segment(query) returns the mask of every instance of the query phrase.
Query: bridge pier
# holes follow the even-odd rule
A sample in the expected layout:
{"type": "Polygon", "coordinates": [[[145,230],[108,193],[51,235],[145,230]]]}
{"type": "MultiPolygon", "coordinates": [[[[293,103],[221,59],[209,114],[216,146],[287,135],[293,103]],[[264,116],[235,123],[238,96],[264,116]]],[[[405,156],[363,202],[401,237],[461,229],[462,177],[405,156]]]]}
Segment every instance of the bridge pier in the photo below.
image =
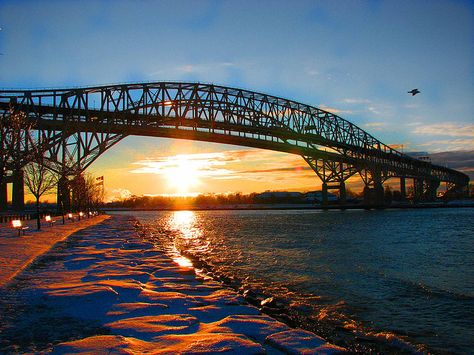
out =
{"type": "Polygon", "coordinates": [[[338,183],[328,184],[327,182],[323,182],[322,187],[322,202],[323,206],[327,206],[328,204],[328,192],[331,190],[338,190],[339,194],[339,203],[342,205],[346,204],[347,200],[345,182],[343,181],[338,183]]]}
{"type": "Polygon", "coordinates": [[[418,178],[414,178],[413,181],[413,202],[416,203],[420,202],[422,200],[423,192],[423,180],[418,178]]]}
{"type": "Polygon", "coordinates": [[[428,180],[426,183],[426,199],[429,201],[435,201],[437,198],[437,189],[438,189],[440,185],[440,181],[438,180],[428,180]]]}
{"type": "Polygon", "coordinates": [[[406,201],[406,184],[405,177],[400,177],[400,197],[401,201],[406,201]]]}
{"type": "Polygon", "coordinates": [[[420,178],[414,178],[414,202],[416,203],[420,202],[435,201],[437,197],[437,190],[440,185],[440,180],[430,179],[431,180],[420,178]]]}
{"type": "Polygon", "coordinates": [[[6,212],[8,208],[7,193],[7,183],[5,182],[0,185],[0,212],[6,212]]]}
{"type": "Polygon", "coordinates": [[[469,193],[469,185],[461,185],[450,182],[446,182],[446,191],[444,195],[445,200],[446,199],[455,199],[468,197],[469,193]]]}
{"type": "Polygon", "coordinates": [[[71,211],[71,193],[69,185],[69,181],[66,176],[62,176],[59,180],[57,186],[57,211],[63,215],[68,212],[71,211]]]}
{"type": "Polygon", "coordinates": [[[363,201],[365,206],[370,208],[372,207],[377,208],[381,208],[385,206],[384,191],[383,184],[380,182],[374,182],[373,186],[367,185],[365,186],[363,194],[364,194],[363,201]]]}
{"type": "Polygon", "coordinates": [[[345,181],[351,176],[358,172],[352,165],[339,161],[333,161],[325,159],[302,156],[316,173],[322,182],[322,206],[328,206],[328,192],[331,190],[337,190],[339,195],[339,205],[346,205],[347,199],[345,181]]]}
{"type": "Polygon", "coordinates": [[[13,184],[12,189],[12,207],[14,211],[19,212],[23,212],[25,207],[24,198],[24,175],[23,170],[19,169],[13,172],[12,179],[13,184]]]}
{"type": "Polygon", "coordinates": [[[366,208],[381,208],[385,207],[384,189],[383,184],[382,176],[382,172],[376,171],[365,170],[360,172],[360,174],[365,185],[363,192],[363,203],[366,208]]]}

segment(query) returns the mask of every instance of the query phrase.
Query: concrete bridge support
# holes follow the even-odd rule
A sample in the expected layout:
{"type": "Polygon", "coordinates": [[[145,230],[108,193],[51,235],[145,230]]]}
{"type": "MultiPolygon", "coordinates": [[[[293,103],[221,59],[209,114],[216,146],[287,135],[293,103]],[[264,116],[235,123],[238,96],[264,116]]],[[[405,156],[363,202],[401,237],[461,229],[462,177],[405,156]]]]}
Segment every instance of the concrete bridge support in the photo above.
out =
{"type": "Polygon", "coordinates": [[[309,157],[303,157],[306,161],[316,173],[322,182],[322,202],[323,206],[328,206],[328,192],[336,190],[339,196],[339,205],[345,205],[347,201],[346,186],[345,181],[351,176],[358,172],[353,166],[343,162],[309,157]]]}
{"type": "Polygon", "coordinates": [[[63,176],[59,179],[57,187],[57,211],[62,214],[63,214],[67,213],[71,211],[71,197],[70,184],[68,179],[64,176],[63,176]]]}
{"type": "Polygon", "coordinates": [[[426,186],[425,197],[427,201],[435,201],[437,198],[437,189],[438,189],[440,185],[440,181],[438,180],[430,180],[426,181],[426,186]]]}
{"type": "Polygon", "coordinates": [[[8,207],[7,198],[7,183],[2,183],[0,186],[0,212],[6,212],[8,207]]]}
{"type": "Polygon", "coordinates": [[[365,207],[369,207],[381,208],[385,206],[384,191],[383,184],[380,182],[375,182],[371,185],[366,185],[364,189],[364,195],[363,199],[365,207]]]}
{"type": "Polygon", "coordinates": [[[23,170],[19,169],[13,173],[12,178],[13,185],[12,188],[12,207],[14,211],[19,212],[23,212],[25,207],[24,198],[24,175],[23,170]]]}
{"type": "Polygon", "coordinates": [[[400,177],[400,195],[401,201],[406,201],[406,184],[405,177],[400,177]]]}
{"type": "Polygon", "coordinates": [[[383,208],[385,205],[384,192],[382,172],[378,171],[362,170],[360,174],[365,185],[363,193],[363,201],[364,205],[368,208],[383,208]]]}
{"type": "Polygon", "coordinates": [[[437,197],[437,190],[440,185],[440,181],[432,179],[429,180],[420,178],[414,178],[414,203],[423,202],[435,201],[437,197]]]}
{"type": "Polygon", "coordinates": [[[346,204],[347,200],[346,190],[345,183],[344,181],[337,183],[332,183],[324,182],[323,180],[322,189],[322,200],[323,198],[322,204],[324,205],[328,205],[328,192],[332,190],[337,190],[339,195],[339,203],[342,205],[346,204]]]}

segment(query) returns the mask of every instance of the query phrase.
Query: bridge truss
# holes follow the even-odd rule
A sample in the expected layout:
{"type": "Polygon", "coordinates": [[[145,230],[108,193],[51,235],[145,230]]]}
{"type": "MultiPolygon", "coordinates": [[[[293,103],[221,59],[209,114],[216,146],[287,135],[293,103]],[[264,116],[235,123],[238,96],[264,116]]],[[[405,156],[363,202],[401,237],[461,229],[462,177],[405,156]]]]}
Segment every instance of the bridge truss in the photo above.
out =
{"type": "Polygon", "coordinates": [[[307,105],[290,100],[261,93],[210,84],[171,82],[158,82],[61,89],[27,90],[0,90],[0,110],[3,122],[7,122],[12,116],[22,113],[34,127],[30,134],[29,141],[35,141],[52,168],[64,177],[73,176],[82,172],[105,151],[128,135],[177,138],[239,145],[286,152],[301,155],[323,182],[323,197],[331,189],[338,189],[343,201],[345,197],[345,181],[358,173],[365,183],[367,196],[379,201],[383,196],[383,182],[392,177],[400,177],[402,196],[405,192],[405,178],[414,178],[415,195],[419,198],[434,198],[440,182],[446,182],[450,189],[464,190],[470,181],[466,175],[454,170],[410,157],[386,145],[352,123],[332,113],[307,105]]]}

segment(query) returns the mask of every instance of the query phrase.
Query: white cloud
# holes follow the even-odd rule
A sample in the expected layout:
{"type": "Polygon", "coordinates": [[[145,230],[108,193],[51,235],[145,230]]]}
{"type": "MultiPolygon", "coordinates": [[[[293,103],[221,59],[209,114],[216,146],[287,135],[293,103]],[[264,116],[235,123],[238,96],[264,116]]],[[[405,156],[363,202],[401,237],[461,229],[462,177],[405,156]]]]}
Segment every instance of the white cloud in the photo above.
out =
{"type": "Polygon", "coordinates": [[[318,107],[323,110],[330,112],[337,115],[349,114],[353,114],[353,111],[349,110],[343,110],[327,106],[323,104],[320,104],[318,107]]]}
{"type": "Polygon", "coordinates": [[[371,103],[371,101],[367,99],[359,98],[345,98],[341,100],[343,103],[350,104],[366,104],[371,103]]]}
{"type": "Polygon", "coordinates": [[[129,198],[133,195],[132,194],[130,190],[123,188],[112,189],[112,196],[108,197],[110,198],[108,199],[112,201],[117,199],[121,200],[129,198]]]}
{"type": "Polygon", "coordinates": [[[382,127],[386,125],[386,123],[382,122],[368,122],[370,123],[365,123],[364,126],[368,128],[378,128],[382,127]]]}
{"type": "Polygon", "coordinates": [[[442,124],[420,125],[412,132],[419,135],[435,135],[439,136],[462,137],[474,137],[474,124],[467,124],[445,123],[440,123],[442,124]]]}
{"type": "Polygon", "coordinates": [[[423,143],[416,145],[420,147],[425,147],[429,150],[433,152],[451,151],[466,150],[474,150],[474,139],[449,139],[445,140],[436,140],[423,143]]]}

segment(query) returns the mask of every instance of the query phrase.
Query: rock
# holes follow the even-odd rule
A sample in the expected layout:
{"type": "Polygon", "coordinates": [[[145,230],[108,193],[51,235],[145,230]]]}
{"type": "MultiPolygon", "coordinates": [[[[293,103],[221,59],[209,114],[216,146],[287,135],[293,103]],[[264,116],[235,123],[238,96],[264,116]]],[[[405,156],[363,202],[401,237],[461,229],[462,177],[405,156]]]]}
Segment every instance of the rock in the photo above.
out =
{"type": "Polygon", "coordinates": [[[74,341],[61,343],[53,347],[52,354],[130,354],[149,353],[155,350],[156,345],[136,339],[129,339],[123,336],[111,335],[103,335],[99,336],[94,336],[74,341]]]}
{"type": "Polygon", "coordinates": [[[311,332],[299,329],[292,329],[274,334],[268,336],[265,341],[270,345],[288,354],[316,354],[315,348],[316,349],[326,344],[325,340],[311,332]]]}
{"type": "Polygon", "coordinates": [[[197,318],[188,314],[164,314],[162,315],[144,316],[132,318],[127,318],[106,324],[105,326],[110,328],[111,331],[125,336],[131,336],[146,340],[150,340],[157,336],[171,333],[176,334],[189,333],[192,329],[197,328],[199,321],[197,318]]]}
{"type": "Polygon", "coordinates": [[[266,337],[272,334],[279,333],[290,329],[286,324],[279,322],[272,318],[266,315],[231,315],[219,321],[212,323],[213,326],[219,326],[219,328],[225,328],[234,333],[238,333],[243,334],[262,343],[265,341],[266,337]]]}
{"type": "Polygon", "coordinates": [[[156,351],[156,353],[177,354],[215,354],[222,353],[245,354],[265,354],[265,349],[259,344],[254,342],[245,336],[240,334],[218,333],[194,333],[196,334],[178,335],[172,335],[162,336],[155,339],[155,343],[156,349],[162,349],[162,351],[156,351]]]}
{"type": "Polygon", "coordinates": [[[275,306],[275,302],[273,297],[269,297],[265,299],[260,302],[261,307],[262,306],[273,307],[275,306]]]}

